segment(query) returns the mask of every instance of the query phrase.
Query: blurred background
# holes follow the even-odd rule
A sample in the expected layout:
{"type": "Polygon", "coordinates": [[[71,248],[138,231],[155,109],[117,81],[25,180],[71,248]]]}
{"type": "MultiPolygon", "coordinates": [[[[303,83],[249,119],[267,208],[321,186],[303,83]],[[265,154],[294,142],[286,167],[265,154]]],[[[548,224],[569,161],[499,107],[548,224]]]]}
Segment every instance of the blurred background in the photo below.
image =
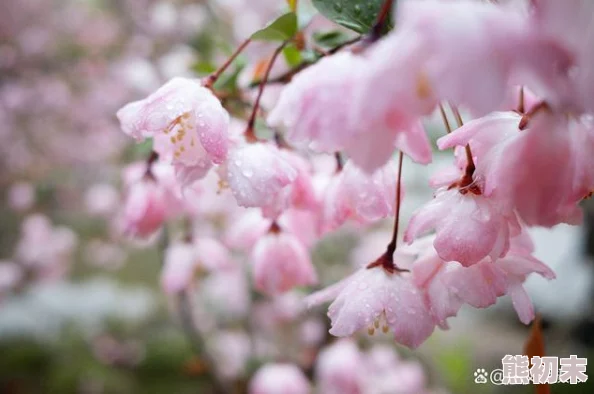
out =
{"type": "MultiPolygon", "coordinates": [[[[159,237],[141,242],[123,238],[116,223],[122,207],[121,174],[125,166],[148,157],[150,144],[135,144],[120,132],[115,113],[124,103],[142,98],[174,76],[202,77],[217,68],[241,40],[287,9],[284,0],[153,1],[149,0],[2,0],[0,7],[0,257],[0,393],[214,393],[214,378],[226,380],[229,392],[245,392],[250,377],[262,363],[272,360],[290,361],[302,367],[310,377],[316,376],[317,354],[336,340],[327,335],[328,321],[323,308],[303,313],[300,300],[305,291],[294,291],[275,299],[252,292],[244,255],[235,257],[243,268],[225,276],[210,275],[198,278],[191,304],[164,296],[159,280],[164,252],[159,237]],[[184,321],[188,313],[203,324],[203,336],[195,336],[184,321]]],[[[395,346],[389,335],[361,336],[355,340],[368,363],[389,353],[397,361],[380,379],[397,380],[374,393],[405,393],[407,380],[422,381],[426,393],[533,393],[534,387],[501,387],[473,382],[475,370],[500,368],[504,354],[521,354],[530,330],[519,322],[507,298],[487,310],[463,309],[448,331],[438,331],[415,352],[395,346]]],[[[543,321],[548,356],[594,356],[594,264],[594,208],[586,200],[587,219],[583,227],[559,226],[551,230],[538,229],[532,232],[537,248],[536,256],[553,268],[559,278],[551,283],[539,278],[529,281],[527,288],[543,321]]],[[[369,245],[389,239],[389,222],[365,234],[348,228],[317,243],[312,254],[324,285],[333,283],[369,257],[369,245]]],[[[432,196],[427,181],[431,173],[452,158],[438,155],[429,169],[405,164],[404,182],[408,187],[403,224],[415,209],[432,196]]],[[[224,82],[233,89],[254,74],[254,68],[270,54],[266,45],[254,45],[224,82]]],[[[555,384],[552,393],[594,393],[594,382],[578,385],[555,384]]],[[[343,31],[328,21],[321,21],[323,32],[343,31]]],[[[440,124],[427,124],[439,136],[440,124]]]]}

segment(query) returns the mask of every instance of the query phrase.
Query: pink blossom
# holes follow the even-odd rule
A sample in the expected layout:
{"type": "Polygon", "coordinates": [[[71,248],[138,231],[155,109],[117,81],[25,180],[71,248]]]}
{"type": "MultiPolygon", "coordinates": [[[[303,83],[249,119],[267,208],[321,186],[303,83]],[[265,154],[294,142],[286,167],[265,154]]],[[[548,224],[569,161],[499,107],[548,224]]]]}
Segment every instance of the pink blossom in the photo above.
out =
{"type": "MultiPolygon", "coordinates": [[[[334,184],[330,185],[326,195],[325,208],[326,221],[330,228],[336,228],[343,224],[347,219],[353,219],[361,223],[368,224],[376,222],[394,214],[396,183],[398,176],[398,169],[394,161],[390,160],[383,166],[375,171],[370,175],[360,169],[351,161],[347,162],[342,171],[337,176],[334,184]]],[[[401,196],[405,195],[402,190],[401,196]]]]}
{"type": "MultiPolygon", "coordinates": [[[[426,305],[423,292],[415,287],[409,275],[405,273],[391,273],[379,268],[364,268],[360,269],[349,277],[326,289],[311,295],[307,298],[308,305],[312,306],[335,298],[329,308],[328,312],[332,325],[330,333],[337,336],[348,336],[366,327],[371,334],[381,326],[384,333],[392,329],[396,341],[412,348],[416,348],[433,332],[435,324],[429,310],[426,305]]],[[[401,262],[396,265],[403,268],[407,266],[401,262]]]]}
{"type": "Polygon", "coordinates": [[[470,192],[463,194],[457,189],[439,191],[435,198],[414,213],[407,228],[404,239],[411,244],[414,239],[434,228],[437,235],[434,242],[435,249],[441,258],[447,261],[457,261],[466,267],[478,262],[489,255],[494,260],[505,255],[509,248],[510,236],[515,235],[519,232],[519,224],[513,212],[506,212],[497,205],[497,201],[470,192]]]}
{"type": "Polygon", "coordinates": [[[253,272],[256,288],[268,294],[275,294],[285,292],[296,286],[314,285],[317,281],[317,275],[310,259],[307,249],[294,235],[284,232],[277,233],[271,232],[257,242],[252,253],[253,272]]]}
{"type": "Polygon", "coordinates": [[[2,295],[12,290],[20,281],[23,277],[24,273],[21,267],[14,263],[9,261],[0,261],[0,301],[2,295]]]}
{"type": "Polygon", "coordinates": [[[217,360],[217,371],[224,377],[228,379],[238,378],[245,373],[246,366],[251,354],[251,347],[250,338],[245,332],[239,331],[224,331],[217,333],[212,345],[214,358],[217,360]]]}
{"type": "Polygon", "coordinates": [[[262,143],[242,144],[231,150],[226,165],[226,180],[240,206],[247,207],[261,207],[266,216],[275,217],[288,207],[291,189],[287,187],[297,178],[297,172],[290,163],[285,160],[276,147],[262,143]]]}
{"type": "Polygon", "coordinates": [[[363,356],[353,340],[342,339],[323,349],[318,356],[315,369],[317,382],[318,382],[321,392],[331,394],[358,394],[363,393],[363,382],[364,376],[363,372],[364,362],[363,356]]]}
{"type": "MultiPolygon", "coordinates": [[[[592,69],[594,65],[594,56],[591,49],[594,44],[594,33],[592,29],[592,16],[594,12],[594,4],[587,0],[574,0],[566,4],[551,0],[534,1],[530,20],[535,36],[542,40],[539,44],[549,50],[553,56],[547,63],[555,65],[554,73],[545,74],[545,78],[540,79],[541,86],[546,92],[546,101],[556,106],[581,111],[592,111],[594,107],[594,97],[591,92],[594,85],[594,73],[592,69]]],[[[534,67],[537,72],[547,64],[542,59],[535,59],[534,67]]]]}
{"type": "Polygon", "coordinates": [[[276,106],[270,113],[268,120],[271,125],[283,125],[288,129],[287,137],[290,142],[309,146],[314,149],[331,153],[337,151],[344,150],[365,172],[372,172],[387,162],[397,148],[401,149],[415,160],[425,163],[429,163],[431,154],[427,139],[417,117],[407,123],[400,122],[396,112],[384,113],[374,118],[367,112],[361,112],[361,108],[370,108],[368,100],[363,107],[354,105],[357,92],[364,87],[370,88],[369,81],[362,78],[370,73],[367,58],[347,52],[343,52],[325,58],[295,76],[289,85],[284,89],[276,106]],[[368,85],[360,86],[363,80],[368,85]]]}
{"type": "Polygon", "coordinates": [[[115,187],[106,183],[97,183],[90,187],[85,194],[85,206],[90,215],[102,216],[109,215],[116,209],[119,198],[118,193],[115,187]]]}
{"type": "Polygon", "coordinates": [[[174,294],[188,288],[193,279],[198,263],[196,256],[194,245],[187,243],[174,243],[167,248],[165,252],[165,257],[164,266],[161,275],[161,285],[166,294],[174,294]]]}
{"type": "Polygon", "coordinates": [[[151,179],[145,179],[131,185],[125,199],[121,220],[121,224],[124,234],[134,237],[146,238],[156,232],[163,224],[167,216],[167,207],[164,190],[157,182],[151,179]]]}
{"type": "Polygon", "coordinates": [[[396,147],[415,161],[422,164],[431,163],[431,149],[428,139],[420,122],[420,118],[431,113],[436,103],[422,70],[422,63],[426,54],[419,41],[413,36],[396,32],[390,34],[369,49],[367,69],[354,91],[352,99],[351,121],[358,127],[359,131],[356,138],[349,140],[349,146],[346,151],[356,164],[368,172],[384,164],[393,154],[396,147]]]}
{"type": "Polygon", "coordinates": [[[309,382],[301,370],[297,366],[290,364],[266,364],[258,370],[251,380],[249,387],[249,394],[307,394],[311,391],[309,382]]]}
{"type": "Polygon", "coordinates": [[[469,143],[476,158],[476,169],[474,178],[480,180],[483,195],[493,199],[505,209],[514,209],[528,225],[552,226],[561,222],[575,223],[581,220],[581,212],[577,204],[592,188],[594,172],[592,162],[586,159],[594,144],[594,134],[590,120],[574,121],[555,116],[542,109],[528,121],[526,130],[519,130],[520,117],[512,113],[497,113],[472,121],[438,141],[438,146],[442,149],[454,146],[462,146],[469,143]],[[528,170],[538,168],[538,174],[528,170]]]}
{"type": "Polygon", "coordinates": [[[35,189],[33,185],[29,183],[25,182],[18,182],[11,186],[8,192],[8,204],[13,210],[20,211],[25,211],[32,207],[35,202],[35,189]]]}
{"type": "Polygon", "coordinates": [[[211,91],[201,85],[200,81],[181,78],[174,78],[145,99],[131,103],[119,110],[117,115],[125,133],[139,140],[150,137],[154,138],[154,148],[164,160],[173,163],[178,171],[183,172],[182,178],[194,180],[201,178],[212,163],[220,164],[226,159],[229,147],[229,115],[211,91]]]}
{"type": "Polygon", "coordinates": [[[212,238],[202,237],[197,239],[192,243],[178,242],[174,243],[168,247],[165,253],[164,267],[161,276],[161,284],[165,292],[169,294],[173,294],[188,288],[198,270],[209,272],[224,270],[232,268],[233,264],[231,257],[227,249],[219,242],[212,238]]]}
{"type": "MultiPolygon", "coordinates": [[[[418,75],[410,80],[414,83],[421,78],[426,78],[427,88],[438,100],[449,100],[461,105],[465,105],[476,113],[481,115],[496,109],[503,100],[510,77],[520,62],[524,49],[529,47],[530,39],[525,15],[512,7],[506,5],[466,0],[451,2],[432,0],[419,2],[409,1],[402,4],[397,13],[397,33],[402,35],[403,39],[416,40],[418,46],[413,54],[407,55],[417,61],[421,60],[420,67],[413,71],[418,75]]],[[[395,53],[392,57],[400,56],[395,53]]]]}
{"type": "Polygon", "coordinates": [[[444,321],[447,317],[456,315],[458,310],[462,304],[466,303],[477,308],[485,308],[495,303],[498,297],[509,294],[520,319],[523,323],[528,324],[534,317],[534,309],[527,294],[522,285],[528,275],[532,273],[536,273],[548,279],[552,279],[556,276],[546,265],[531,256],[531,246],[525,242],[525,235],[513,238],[510,250],[506,256],[494,262],[489,259],[485,259],[470,267],[464,267],[456,262],[444,262],[435,252],[430,251],[415,262],[413,273],[416,284],[427,292],[428,300],[432,312],[442,326],[447,326],[444,321]]]}
{"type": "Polygon", "coordinates": [[[266,234],[271,225],[272,221],[263,217],[261,212],[256,209],[248,209],[241,212],[235,217],[232,220],[233,225],[228,226],[225,231],[224,240],[225,244],[232,248],[243,250],[250,250],[259,239],[266,234]]]}
{"type": "Polygon", "coordinates": [[[277,104],[271,112],[268,118],[268,123],[272,125],[282,125],[287,127],[287,139],[294,144],[311,144],[313,148],[332,153],[344,147],[344,142],[351,139],[355,131],[351,125],[348,112],[351,107],[351,101],[352,93],[358,80],[365,70],[366,62],[364,58],[348,52],[343,52],[322,59],[314,65],[297,74],[283,90],[277,104]]]}
{"type": "Polygon", "coordinates": [[[426,392],[425,388],[427,380],[425,372],[421,364],[412,360],[403,360],[399,358],[393,347],[384,345],[377,344],[372,347],[366,355],[364,362],[366,367],[365,382],[366,393],[376,393],[421,394],[426,392]]]}

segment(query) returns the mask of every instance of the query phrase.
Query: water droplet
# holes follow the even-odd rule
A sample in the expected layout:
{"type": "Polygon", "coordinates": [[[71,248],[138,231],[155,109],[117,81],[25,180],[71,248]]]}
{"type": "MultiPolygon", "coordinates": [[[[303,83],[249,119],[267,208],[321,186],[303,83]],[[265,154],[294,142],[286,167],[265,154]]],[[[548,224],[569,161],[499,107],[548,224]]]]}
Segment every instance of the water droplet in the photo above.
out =
{"type": "Polygon", "coordinates": [[[335,2],[333,6],[335,12],[340,13],[343,11],[343,7],[342,3],[338,2],[335,2]]]}
{"type": "Polygon", "coordinates": [[[245,177],[250,178],[254,175],[253,171],[249,169],[245,169],[242,173],[245,177]]]}
{"type": "Polygon", "coordinates": [[[243,164],[242,163],[241,160],[237,159],[234,161],[234,164],[239,167],[243,164]]]}

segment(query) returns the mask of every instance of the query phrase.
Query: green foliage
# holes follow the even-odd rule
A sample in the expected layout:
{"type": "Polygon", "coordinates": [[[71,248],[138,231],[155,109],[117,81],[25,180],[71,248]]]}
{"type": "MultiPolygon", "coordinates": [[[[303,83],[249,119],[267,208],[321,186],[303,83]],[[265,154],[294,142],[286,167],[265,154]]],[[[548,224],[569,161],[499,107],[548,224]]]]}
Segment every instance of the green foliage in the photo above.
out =
{"type": "Polygon", "coordinates": [[[367,33],[373,25],[378,15],[385,0],[368,0],[364,1],[360,0],[313,0],[313,3],[319,12],[329,19],[345,27],[360,33],[367,33]]]}
{"type": "Polygon", "coordinates": [[[319,33],[317,32],[313,34],[313,38],[317,44],[323,47],[328,48],[334,48],[339,46],[350,40],[349,36],[343,32],[338,30],[328,31],[330,32],[319,33]]]}
{"type": "Polygon", "coordinates": [[[286,61],[289,66],[294,67],[298,66],[301,63],[302,59],[301,52],[293,45],[287,45],[283,50],[283,54],[286,61]]]}
{"type": "Polygon", "coordinates": [[[286,41],[292,38],[297,33],[298,27],[298,21],[297,16],[294,12],[290,12],[281,16],[275,20],[266,27],[253,33],[251,37],[252,40],[267,41],[286,41]]]}

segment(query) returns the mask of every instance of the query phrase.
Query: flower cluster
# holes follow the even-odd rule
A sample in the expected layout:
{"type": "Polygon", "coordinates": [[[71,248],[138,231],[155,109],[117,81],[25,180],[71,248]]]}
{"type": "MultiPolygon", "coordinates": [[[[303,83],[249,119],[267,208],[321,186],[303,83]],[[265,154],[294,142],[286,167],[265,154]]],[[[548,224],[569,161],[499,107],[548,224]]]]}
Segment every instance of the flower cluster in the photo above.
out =
{"type": "MultiPolygon", "coordinates": [[[[594,72],[592,21],[594,6],[586,0],[560,5],[556,0],[541,0],[527,4],[430,0],[398,2],[393,30],[382,37],[372,34],[350,46],[345,45],[294,71],[265,117],[266,126],[254,122],[271,68],[285,41],[269,60],[249,117],[224,105],[210,79],[174,78],[143,100],[128,104],[117,113],[124,132],[138,140],[152,138],[154,155],[130,182],[121,226],[127,234],[147,238],[171,219],[188,216],[198,220],[217,218],[218,226],[197,226],[167,247],[162,283],[166,292],[174,293],[190,287],[194,274],[238,270],[231,256],[241,253],[249,260],[255,288],[270,296],[319,282],[309,253],[317,240],[347,225],[362,229],[396,215],[393,239],[380,249],[351,276],[306,298],[310,306],[332,300],[328,313],[333,336],[349,336],[362,329],[392,331],[396,342],[415,348],[424,342],[437,327],[448,328],[447,319],[456,315],[464,304],[483,309],[509,294],[521,321],[528,324],[534,317],[534,308],[522,284],[531,273],[551,280],[556,274],[535,258],[527,227],[581,222],[580,202],[594,190],[594,72]],[[434,198],[414,212],[401,241],[398,237],[399,211],[405,188],[401,180],[403,154],[421,166],[431,162],[433,149],[422,122],[437,112],[442,114],[447,133],[437,140],[437,149],[453,151],[452,167],[433,176],[434,198]],[[450,127],[452,114],[458,128],[450,127]]],[[[264,392],[282,376],[303,388],[307,383],[290,366],[274,365],[261,370],[253,380],[253,393],[264,392]]],[[[319,374],[348,386],[357,376],[334,370],[329,349],[319,374]]],[[[336,353],[354,351],[345,347],[336,353]]]]}

